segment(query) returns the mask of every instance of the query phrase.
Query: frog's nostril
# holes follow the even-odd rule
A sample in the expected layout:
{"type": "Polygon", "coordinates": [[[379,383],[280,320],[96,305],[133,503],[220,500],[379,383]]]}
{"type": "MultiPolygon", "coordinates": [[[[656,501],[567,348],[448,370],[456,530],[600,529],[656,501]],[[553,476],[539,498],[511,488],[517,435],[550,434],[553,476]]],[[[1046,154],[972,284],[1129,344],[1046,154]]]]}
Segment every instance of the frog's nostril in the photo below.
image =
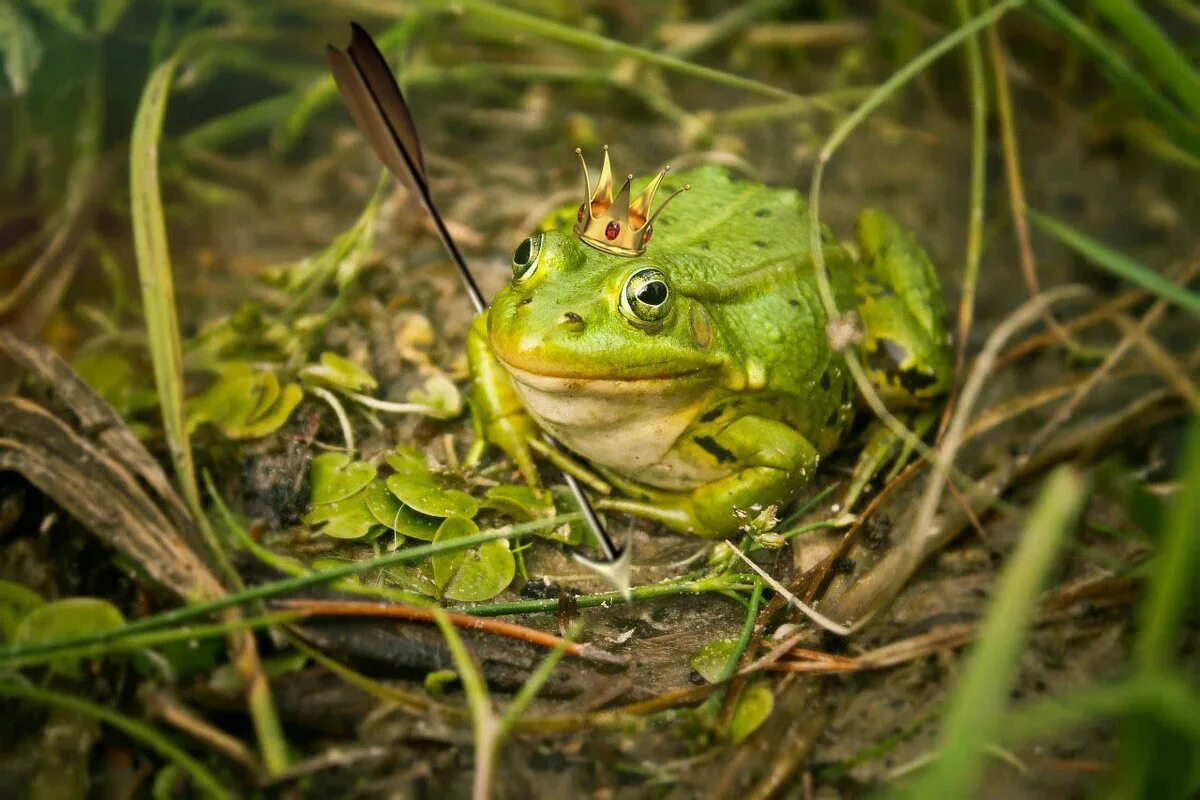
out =
{"type": "Polygon", "coordinates": [[[584,327],[584,321],[582,317],[575,312],[568,311],[564,313],[559,323],[559,325],[571,331],[581,331],[584,327]]]}

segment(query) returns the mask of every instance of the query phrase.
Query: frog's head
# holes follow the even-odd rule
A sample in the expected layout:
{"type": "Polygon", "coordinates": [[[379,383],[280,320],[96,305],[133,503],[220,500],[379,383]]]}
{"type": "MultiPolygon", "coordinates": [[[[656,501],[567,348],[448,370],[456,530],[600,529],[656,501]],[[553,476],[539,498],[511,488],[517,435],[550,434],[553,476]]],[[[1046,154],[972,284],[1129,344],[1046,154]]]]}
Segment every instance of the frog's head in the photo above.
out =
{"type": "Polygon", "coordinates": [[[493,351],[507,367],[541,376],[585,380],[631,380],[680,377],[700,373],[720,363],[712,351],[714,331],[704,307],[681,292],[671,279],[670,259],[661,253],[631,257],[604,252],[587,244],[568,226],[535,234],[519,243],[512,258],[513,281],[495,297],[489,315],[489,333],[493,351]]]}
{"type": "Polygon", "coordinates": [[[489,333],[493,351],[508,368],[547,378],[601,381],[622,381],[675,378],[699,373],[717,364],[711,351],[713,328],[703,307],[688,297],[672,282],[669,247],[647,251],[657,216],[674,197],[691,186],[685,185],[650,213],[656,192],[671,168],[667,167],[642,186],[634,198],[630,175],[614,197],[611,164],[606,146],[602,170],[594,187],[579,149],[585,188],[584,202],[555,225],[520,242],[512,257],[513,281],[495,297],[489,316],[489,333]]]}

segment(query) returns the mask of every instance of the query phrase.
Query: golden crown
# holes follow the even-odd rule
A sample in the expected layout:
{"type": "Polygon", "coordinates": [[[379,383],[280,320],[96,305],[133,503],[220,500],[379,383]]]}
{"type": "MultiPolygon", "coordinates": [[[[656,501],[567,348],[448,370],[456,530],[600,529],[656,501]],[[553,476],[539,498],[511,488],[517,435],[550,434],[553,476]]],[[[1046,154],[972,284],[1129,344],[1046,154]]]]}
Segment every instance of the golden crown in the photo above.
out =
{"type": "Polygon", "coordinates": [[[612,172],[607,144],[605,144],[603,165],[599,180],[594,189],[580,147],[575,150],[582,166],[585,188],[585,202],[578,208],[575,232],[583,242],[594,248],[614,255],[632,257],[643,254],[652,235],[654,221],[671,200],[682,191],[690,190],[690,184],[686,184],[666,199],[651,216],[650,209],[656,191],[671,168],[666,165],[634,200],[630,203],[630,187],[633,175],[628,175],[614,201],[612,172]]]}

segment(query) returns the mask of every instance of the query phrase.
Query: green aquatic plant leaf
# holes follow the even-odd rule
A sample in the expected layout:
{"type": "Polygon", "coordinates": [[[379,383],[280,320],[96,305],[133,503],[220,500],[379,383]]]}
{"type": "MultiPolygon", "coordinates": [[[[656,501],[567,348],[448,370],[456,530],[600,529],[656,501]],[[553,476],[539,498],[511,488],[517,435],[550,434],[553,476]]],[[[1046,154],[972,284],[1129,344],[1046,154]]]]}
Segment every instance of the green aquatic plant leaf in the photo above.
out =
{"type": "Polygon", "coordinates": [[[385,456],[385,461],[398,475],[425,475],[429,473],[428,463],[424,455],[416,449],[406,445],[400,444],[395,447],[394,451],[385,456]]]}
{"type": "Polygon", "coordinates": [[[368,508],[377,521],[403,537],[407,536],[425,541],[432,541],[443,519],[422,514],[403,504],[387,487],[384,481],[377,479],[367,486],[363,493],[368,508]]]}
{"type": "MultiPolygon", "coordinates": [[[[120,611],[110,603],[102,599],[87,597],[72,597],[44,604],[30,610],[19,623],[13,636],[14,643],[27,644],[98,633],[123,626],[125,620],[120,611]]],[[[49,662],[51,670],[62,675],[77,676],[81,674],[79,658],[64,657],[49,662]]]]}
{"type": "Polygon", "coordinates": [[[344,453],[326,453],[313,458],[310,473],[311,493],[310,502],[313,507],[347,499],[364,489],[375,477],[377,473],[376,467],[368,462],[352,460],[350,456],[344,453]]]}
{"type": "Polygon", "coordinates": [[[341,539],[358,539],[373,538],[384,530],[367,505],[365,492],[360,492],[349,497],[313,507],[301,520],[307,524],[315,525],[325,523],[320,532],[331,537],[341,539]]]}
{"type": "Polygon", "coordinates": [[[331,352],[323,352],[320,357],[320,364],[306,366],[300,370],[299,375],[303,382],[343,392],[359,392],[376,389],[378,384],[375,378],[366,370],[343,357],[331,352]]]}
{"type": "Polygon", "coordinates": [[[555,512],[553,499],[549,492],[524,485],[501,485],[490,488],[486,493],[485,498],[481,504],[481,508],[491,509],[518,522],[528,522],[538,518],[553,516],[555,512]]]}
{"type": "Polygon", "coordinates": [[[738,642],[736,638],[715,640],[706,644],[689,660],[689,665],[709,683],[716,683],[722,680],[723,671],[737,648],[738,642]]]}
{"type": "Polygon", "coordinates": [[[734,745],[739,744],[764,723],[770,715],[774,706],[774,697],[768,685],[759,683],[749,687],[740,695],[729,726],[729,738],[734,745]]]}
{"type": "MultiPolygon", "coordinates": [[[[480,602],[496,596],[510,584],[516,572],[515,560],[506,540],[496,540],[465,550],[435,555],[432,559],[434,579],[446,598],[462,602],[480,602]]],[[[437,543],[477,534],[479,530],[472,520],[451,516],[443,522],[433,542],[437,543]]]]}
{"type": "Polygon", "coordinates": [[[0,580],[0,637],[4,641],[12,641],[18,626],[23,618],[31,611],[45,604],[45,600],[35,591],[15,582],[0,580]]]}
{"type": "Polygon", "coordinates": [[[478,501],[467,493],[446,487],[437,477],[430,474],[394,474],[386,479],[386,486],[402,503],[420,513],[431,516],[444,518],[451,517],[472,518],[478,512],[479,506],[478,501]]]}
{"type": "Polygon", "coordinates": [[[214,383],[202,394],[188,402],[187,428],[189,435],[205,423],[213,423],[230,439],[245,439],[261,437],[278,430],[289,418],[304,395],[298,384],[290,383],[282,386],[273,371],[257,370],[243,364],[228,365],[214,383]]]}
{"type": "Polygon", "coordinates": [[[427,415],[441,419],[448,419],[458,416],[463,410],[462,396],[456,384],[446,376],[440,373],[434,373],[427,378],[420,389],[411,390],[406,396],[409,402],[425,407],[427,415]]]}

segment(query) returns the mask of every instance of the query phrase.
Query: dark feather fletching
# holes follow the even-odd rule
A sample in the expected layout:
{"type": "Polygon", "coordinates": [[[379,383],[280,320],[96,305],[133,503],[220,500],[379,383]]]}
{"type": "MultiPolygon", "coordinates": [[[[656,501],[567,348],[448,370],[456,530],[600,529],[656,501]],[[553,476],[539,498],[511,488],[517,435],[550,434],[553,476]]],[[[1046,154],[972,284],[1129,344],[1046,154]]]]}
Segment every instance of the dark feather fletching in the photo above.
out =
{"type": "Polygon", "coordinates": [[[486,308],[482,295],[433,201],[429,188],[418,133],[409,108],[382,54],[368,33],[359,25],[352,23],[352,39],[345,52],[328,45],[327,55],[335,82],[353,120],[385,167],[416,195],[429,215],[440,239],[458,270],[477,312],[486,308]]]}

